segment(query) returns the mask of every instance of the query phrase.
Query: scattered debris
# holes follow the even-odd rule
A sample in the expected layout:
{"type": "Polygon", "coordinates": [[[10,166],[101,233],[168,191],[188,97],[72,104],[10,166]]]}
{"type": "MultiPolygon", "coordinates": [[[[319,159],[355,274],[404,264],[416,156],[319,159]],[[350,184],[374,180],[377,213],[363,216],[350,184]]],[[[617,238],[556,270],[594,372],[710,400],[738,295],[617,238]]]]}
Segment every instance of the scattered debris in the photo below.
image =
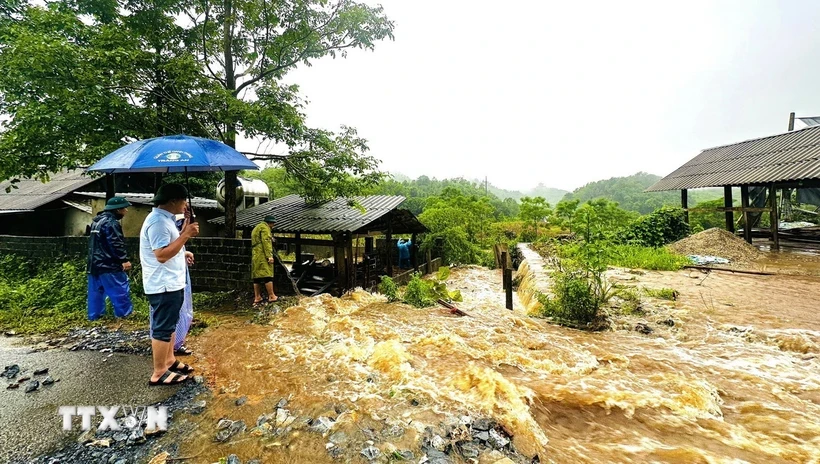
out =
{"type": "Polygon", "coordinates": [[[45,368],[41,369],[38,369],[33,372],[34,377],[35,376],[47,374],[49,372],[49,368],[45,368]]]}
{"type": "Polygon", "coordinates": [[[644,323],[637,323],[635,326],[634,330],[640,333],[647,335],[652,333],[655,331],[651,327],[644,323]]]}
{"type": "Polygon", "coordinates": [[[25,392],[28,393],[38,390],[40,386],[40,382],[35,380],[34,380],[32,381],[31,381],[26,385],[25,392]]]}
{"type": "Polygon", "coordinates": [[[236,406],[241,406],[247,403],[248,398],[246,397],[248,396],[242,396],[235,401],[236,406]]]}
{"type": "Polygon", "coordinates": [[[20,370],[19,366],[16,364],[14,364],[9,366],[5,366],[5,369],[3,373],[0,373],[0,377],[4,377],[10,380],[16,377],[20,370]]]}

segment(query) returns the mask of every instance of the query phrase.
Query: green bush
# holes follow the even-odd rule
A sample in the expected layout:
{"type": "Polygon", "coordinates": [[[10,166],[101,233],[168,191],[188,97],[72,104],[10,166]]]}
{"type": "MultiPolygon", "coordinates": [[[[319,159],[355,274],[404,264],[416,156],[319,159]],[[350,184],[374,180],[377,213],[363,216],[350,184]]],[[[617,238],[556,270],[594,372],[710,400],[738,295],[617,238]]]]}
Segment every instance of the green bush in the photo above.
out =
{"type": "Polygon", "coordinates": [[[430,281],[426,281],[420,278],[419,274],[414,274],[406,287],[403,295],[403,299],[406,303],[419,308],[428,307],[434,305],[436,302],[433,292],[433,283],[430,281]]]}
{"type": "Polygon", "coordinates": [[[381,281],[378,287],[378,292],[386,296],[389,302],[394,302],[400,300],[399,296],[398,287],[392,278],[388,276],[381,276],[381,281]]]}
{"type": "Polygon", "coordinates": [[[643,291],[646,295],[652,297],[671,301],[675,301],[678,297],[678,293],[675,289],[667,288],[654,289],[644,288],[643,291]]]}
{"type": "Polygon", "coordinates": [[[636,245],[648,247],[660,247],[684,238],[690,234],[691,230],[685,219],[684,211],[680,208],[666,206],[639,218],[627,226],[616,236],[619,243],[636,245]]]}
{"type": "Polygon", "coordinates": [[[576,271],[559,271],[552,274],[552,292],[556,296],[552,297],[538,292],[537,297],[542,306],[543,315],[554,319],[561,324],[575,326],[579,324],[587,324],[595,320],[603,303],[600,290],[591,279],[582,272],[576,271]]]}
{"type": "MultiPolygon", "coordinates": [[[[15,330],[22,333],[53,332],[65,331],[75,326],[98,324],[87,321],[87,287],[86,264],[82,259],[58,264],[48,262],[36,263],[24,260],[14,255],[7,255],[0,258],[0,270],[5,271],[0,277],[0,327],[4,330],[15,330]]],[[[134,312],[128,319],[148,321],[148,304],[143,296],[135,292],[132,287],[132,300],[134,304],[134,312]]]]}

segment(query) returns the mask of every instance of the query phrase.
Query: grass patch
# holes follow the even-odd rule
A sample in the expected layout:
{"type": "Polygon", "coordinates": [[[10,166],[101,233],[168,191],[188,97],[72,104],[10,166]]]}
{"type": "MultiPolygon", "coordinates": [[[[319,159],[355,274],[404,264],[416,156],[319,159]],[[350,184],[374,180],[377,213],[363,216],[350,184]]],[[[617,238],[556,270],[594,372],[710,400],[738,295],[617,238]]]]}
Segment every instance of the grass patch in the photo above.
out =
{"type": "Polygon", "coordinates": [[[614,245],[610,247],[608,255],[608,264],[613,266],[629,268],[637,268],[650,270],[671,271],[682,269],[686,265],[690,264],[690,260],[687,257],[673,253],[665,248],[656,248],[631,245],[614,245]]]}
{"type": "MultiPolygon", "coordinates": [[[[107,314],[98,321],[87,321],[87,279],[84,262],[80,259],[59,264],[30,262],[13,255],[5,255],[0,258],[0,330],[8,331],[12,330],[22,334],[43,333],[62,333],[79,326],[94,326],[105,325],[115,320],[109,302],[107,314]]],[[[142,296],[134,293],[132,288],[132,301],[134,305],[134,312],[126,319],[130,322],[147,322],[149,313],[147,300],[142,296]]]]}
{"type": "Polygon", "coordinates": [[[676,301],[679,294],[676,290],[669,288],[652,289],[648,288],[642,288],[642,292],[648,296],[660,299],[671,301],[676,301]]]}

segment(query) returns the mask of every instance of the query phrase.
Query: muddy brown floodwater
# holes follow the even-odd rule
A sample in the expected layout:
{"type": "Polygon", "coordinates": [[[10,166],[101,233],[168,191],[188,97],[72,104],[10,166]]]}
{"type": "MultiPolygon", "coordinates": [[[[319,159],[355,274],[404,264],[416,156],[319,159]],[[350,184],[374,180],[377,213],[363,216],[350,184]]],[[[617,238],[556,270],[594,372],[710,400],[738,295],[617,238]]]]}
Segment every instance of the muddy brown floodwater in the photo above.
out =
{"type": "Polygon", "coordinates": [[[448,414],[491,415],[512,435],[516,451],[527,456],[540,455],[541,462],[573,463],[648,462],[712,463],[759,462],[820,462],[820,277],[755,276],[693,271],[634,273],[611,271],[610,279],[627,286],[676,289],[681,295],[676,303],[644,298],[645,311],[636,315],[613,317],[613,330],[593,334],[564,328],[527,316],[525,307],[505,311],[500,272],[470,267],[453,270],[448,286],[460,289],[466,300],[459,306],[472,316],[459,318],[435,308],[417,309],[359,291],[340,299],[323,296],[304,299],[265,326],[251,325],[238,319],[226,321],[194,342],[215,396],[203,415],[191,418],[200,423],[200,433],[182,444],[181,456],[199,454],[200,462],[212,462],[233,452],[244,460],[259,457],[265,462],[332,462],[324,447],[328,439],[307,431],[265,441],[250,437],[223,446],[212,442],[218,418],[244,419],[250,428],[283,397],[290,398],[289,409],[295,414],[318,415],[336,409],[338,431],[401,425],[408,433],[392,442],[399,448],[416,449],[423,427],[441,420],[448,414]],[[630,330],[639,321],[655,329],[649,336],[630,330]],[[237,408],[233,401],[247,395],[248,404],[237,408]]]}

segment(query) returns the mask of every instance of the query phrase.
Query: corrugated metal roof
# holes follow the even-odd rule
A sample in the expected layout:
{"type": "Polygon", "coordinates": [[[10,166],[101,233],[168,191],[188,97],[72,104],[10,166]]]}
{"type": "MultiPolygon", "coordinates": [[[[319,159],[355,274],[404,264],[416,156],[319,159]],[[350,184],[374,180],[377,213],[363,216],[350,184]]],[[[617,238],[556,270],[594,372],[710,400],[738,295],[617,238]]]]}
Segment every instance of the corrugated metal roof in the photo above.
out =
{"type": "Polygon", "coordinates": [[[651,191],[679,190],[709,187],[751,185],[812,179],[820,179],[820,126],[813,126],[781,134],[703,150],[700,154],[646,190],[651,191]]]}
{"type": "MultiPolygon", "coordinates": [[[[139,204],[144,204],[151,205],[154,194],[138,193],[118,193],[115,195],[125,197],[130,203],[139,204]]],[[[218,202],[215,200],[199,197],[194,197],[190,200],[195,209],[218,209],[218,202]]],[[[97,198],[105,198],[106,194],[102,192],[82,192],[81,195],[97,198]]]]}
{"type": "Polygon", "coordinates": [[[815,126],[820,125],[820,117],[799,117],[801,118],[797,118],[797,120],[803,123],[807,126],[815,126]]]}
{"type": "Polygon", "coordinates": [[[92,208],[89,201],[87,199],[85,202],[81,201],[77,201],[62,199],[62,203],[77,209],[85,213],[89,214],[93,214],[92,208]]]}
{"type": "Polygon", "coordinates": [[[0,183],[0,210],[31,211],[39,207],[61,198],[99,179],[85,174],[82,170],[72,170],[52,174],[48,182],[44,183],[38,180],[30,179],[24,179],[15,184],[16,188],[12,188],[8,194],[5,189],[13,184],[7,181],[0,183]]]}
{"type": "MultiPolygon", "coordinates": [[[[288,233],[324,233],[353,232],[359,230],[390,212],[404,201],[405,197],[381,195],[356,197],[352,198],[364,208],[364,212],[350,205],[348,199],[340,198],[316,206],[306,204],[305,200],[297,195],[289,195],[254,207],[237,212],[237,228],[251,228],[262,222],[266,215],[273,214],[276,218],[275,232],[288,233]]],[[[224,217],[209,220],[213,223],[224,224],[224,217]]]]}

